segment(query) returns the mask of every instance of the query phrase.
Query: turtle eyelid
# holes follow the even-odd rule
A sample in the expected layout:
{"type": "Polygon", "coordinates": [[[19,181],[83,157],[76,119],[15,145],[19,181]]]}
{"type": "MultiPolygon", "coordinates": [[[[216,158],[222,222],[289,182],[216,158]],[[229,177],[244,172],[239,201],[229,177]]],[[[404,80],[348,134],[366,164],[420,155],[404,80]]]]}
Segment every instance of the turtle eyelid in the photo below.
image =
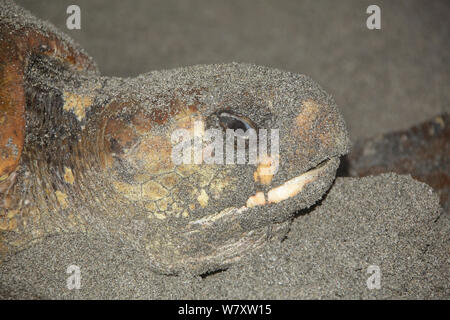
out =
{"type": "Polygon", "coordinates": [[[234,114],[228,111],[221,111],[217,113],[217,116],[220,124],[222,128],[235,130],[240,129],[247,131],[248,129],[252,129],[256,130],[256,126],[251,120],[246,117],[234,114]]]}

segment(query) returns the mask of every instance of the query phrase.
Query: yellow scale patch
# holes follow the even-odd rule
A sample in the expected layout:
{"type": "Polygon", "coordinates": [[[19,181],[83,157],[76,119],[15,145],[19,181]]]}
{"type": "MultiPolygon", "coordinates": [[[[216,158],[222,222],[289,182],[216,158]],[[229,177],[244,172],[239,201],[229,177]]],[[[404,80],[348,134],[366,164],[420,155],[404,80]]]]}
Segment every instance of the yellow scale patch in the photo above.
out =
{"type": "Polygon", "coordinates": [[[17,222],[15,218],[14,218],[16,214],[20,211],[16,210],[9,210],[6,215],[7,216],[1,217],[0,218],[0,230],[5,231],[12,231],[16,229],[17,227],[17,222]]]}
{"type": "Polygon", "coordinates": [[[63,209],[64,209],[68,208],[69,204],[67,200],[68,197],[67,194],[64,193],[58,190],[58,191],[55,192],[55,194],[59,203],[63,209]]]}
{"type": "Polygon", "coordinates": [[[70,111],[74,113],[79,121],[83,120],[85,118],[86,114],[86,109],[90,107],[92,104],[92,98],[88,96],[84,96],[69,92],[64,92],[63,98],[64,100],[64,104],[63,109],[66,111],[70,111]]]}
{"type": "Polygon", "coordinates": [[[165,197],[168,193],[169,192],[158,183],[153,181],[150,181],[142,185],[142,195],[143,199],[148,200],[157,200],[165,197]]]}
{"type": "Polygon", "coordinates": [[[66,167],[63,169],[65,169],[64,178],[65,182],[70,183],[68,184],[73,184],[74,182],[74,177],[71,169],[66,167]]]}
{"type": "Polygon", "coordinates": [[[205,208],[208,204],[209,197],[204,189],[202,189],[199,196],[198,195],[197,199],[199,203],[202,208],[205,208]]]}

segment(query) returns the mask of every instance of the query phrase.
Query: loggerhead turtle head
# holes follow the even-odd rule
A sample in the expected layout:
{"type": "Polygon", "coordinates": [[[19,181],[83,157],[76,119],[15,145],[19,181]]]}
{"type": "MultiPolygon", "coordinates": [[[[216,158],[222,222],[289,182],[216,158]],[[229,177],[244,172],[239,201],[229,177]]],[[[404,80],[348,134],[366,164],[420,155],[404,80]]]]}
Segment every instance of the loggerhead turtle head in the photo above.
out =
{"type": "Polygon", "coordinates": [[[146,74],[118,87],[113,83],[105,89],[110,96],[115,96],[104,109],[103,128],[105,176],[117,201],[128,204],[126,211],[135,211],[137,216],[145,216],[152,227],[138,236],[143,237],[147,249],[164,270],[197,270],[201,272],[221,267],[238,259],[246,252],[255,249],[272,237],[281,238],[285,235],[289,221],[297,211],[309,207],[321,198],[333,182],[339,162],[339,157],[348,151],[349,141],[343,119],[331,97],[308,77],[254,65],[233,63],[224,65],[198,66],[146,74]]]}

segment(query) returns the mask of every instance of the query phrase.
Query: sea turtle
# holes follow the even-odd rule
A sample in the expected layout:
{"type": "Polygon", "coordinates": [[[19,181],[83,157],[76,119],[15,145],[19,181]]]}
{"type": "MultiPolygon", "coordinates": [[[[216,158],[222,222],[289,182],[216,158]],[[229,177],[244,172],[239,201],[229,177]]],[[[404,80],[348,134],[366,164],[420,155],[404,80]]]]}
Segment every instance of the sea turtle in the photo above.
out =
{"type": "MultiPolygon", "coordinates": [[[[224,268],[270,240],[284,238],[294,213],[315,204],[332,184],[342,155],[349,151],[349,139],[344,121],[333,99],[309,77],[264,67],[238,63],[194,66],[165,71],[154,71],[132,79],[101,76],[93,60],[80,47],[50,24],[41,21],[10,1],[0,1],[0,257],[5,260],[13,253],[49,236],[69,233],[119,239],[146,253],[155,271],[168,274],[184,271],[198,274],[224,268]],[[279,147],[277,154],[259,154],[256,163],[175,163],[173,156],[173,133],[178,130],[196,135],[195,124],[200,123],[200,136],[212,128],[220,129],[224,136],[227,129],[264,129],[278,133],[279,147]]],[[[257,147],[262,146],[265,139],[259,138],[257,147]]],[[[245,146],[249,146],[249,139],[242,138],[245,146]]]]}

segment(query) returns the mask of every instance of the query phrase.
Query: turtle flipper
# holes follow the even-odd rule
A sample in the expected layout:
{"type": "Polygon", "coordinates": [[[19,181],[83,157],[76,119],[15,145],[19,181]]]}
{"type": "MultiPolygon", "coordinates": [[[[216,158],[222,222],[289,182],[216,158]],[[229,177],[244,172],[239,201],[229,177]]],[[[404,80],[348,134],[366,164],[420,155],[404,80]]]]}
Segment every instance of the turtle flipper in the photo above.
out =
{"type": "Polygon", "coordinates": [[[32,57],[38,55],[43,55],[51,57],[75,72],[89,70],[97,73],[97,68],[92,59],[76,44],[70,38],[56,30],[51,24],[38,20],[27,11],[19,7],[10,1],[0,1],[0,192],[4,191],[12,182],[13,175],[19,164],[23,148],[26,122],[25,118],[26,92],[24,77],[24,73],[32,57]]]}

